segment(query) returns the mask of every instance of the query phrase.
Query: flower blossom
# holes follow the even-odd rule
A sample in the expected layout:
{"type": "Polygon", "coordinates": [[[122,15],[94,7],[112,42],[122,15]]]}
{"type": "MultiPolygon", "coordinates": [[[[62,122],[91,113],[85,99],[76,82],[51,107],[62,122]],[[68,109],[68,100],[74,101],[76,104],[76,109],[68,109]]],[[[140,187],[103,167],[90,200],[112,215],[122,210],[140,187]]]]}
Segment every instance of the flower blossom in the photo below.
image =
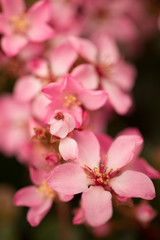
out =
{"type": "Polygon", "coordinates": [[[1,3],[3,12],[0,16],[1,22],[0,27],[0,31],[3,35],[1,44],[2,48],[7,55],[11,57],[16,55],[22,48],[26,46],[28,42],[42,42],[51,38],[55,34],[54,31],[47,23],[50,19],[50,10],[51,4],[48,0],[40,1],[36,3],[26,12],[25,4],[23,0],[2,0],[1,3]]]}
{"type": "Polygon", "coordinates": [[[96,91],[92,90],[88,90],[84,88],[81,82],[74,78],[69,75],[66,75],[61,82],[51,83],[42,89],[43,94],[52,102],[48,105],[48,111],[46,115],[45,121],[48,122],[56,109],[65,111],[69,114],[74,118],[76,123],[76,127],[80,126],[82,122],[82,114],[83,110],[81,106],[83,106],[88,110],[92,110],[90,111],[96,110],[102,107],[105,103],[107,99],[108,95],[106,92],[99,90],[96,91]]]}
{"type": "Polygon", "coordinates": [[[69,162],[56,167],[51,171],[47,181],[47,185],[56,191],[65,194],[77,194],[82,192],[81,205],[86,221],[90,225],[94,227],[100,226],[109,220],[112,215],[112,197],[115,197],[123,200],[123,201],[133,197],[138,197],[149,200],[155,198],[155,191],[153,183],[147,175],[138,171],[124,169],[124,167],[136,157],[143,142],[141,136],[137,134],[129,135],[120,135],[111,143],[109,140],[109,145],[106,144],[106,148],[104,150],[105,141],[102,137],[103,141],[100,151],[100,146],[97,139],[93,133],[88,131],[77,132],[74,137],[77,142],[79,149],[78,159],[74,162],[69,162]],[[103,156],[106,149],[107,157],[103,156]]]}
{"type": "MultiPolygon", "coordinates": [[[[31,178],[33,182],[36,185],[32,185],[21,189],[17,191],[14,197],[14,204],[17,206],[26,206],[30,208],[27,214],[27,219],[31,226],[37,226],[45,216],[47,214],[51,207],[54,199],[57,197],[57,193],[47,186],[46,182],[47,174],[45,171],[39,170],[38,171],[31,168],[30,171],[31,178]]],[[[72,199],[73,198],[72,194],[71,196],[61,194],[59,197],[61,201],[68,201],[72,199]]]]}

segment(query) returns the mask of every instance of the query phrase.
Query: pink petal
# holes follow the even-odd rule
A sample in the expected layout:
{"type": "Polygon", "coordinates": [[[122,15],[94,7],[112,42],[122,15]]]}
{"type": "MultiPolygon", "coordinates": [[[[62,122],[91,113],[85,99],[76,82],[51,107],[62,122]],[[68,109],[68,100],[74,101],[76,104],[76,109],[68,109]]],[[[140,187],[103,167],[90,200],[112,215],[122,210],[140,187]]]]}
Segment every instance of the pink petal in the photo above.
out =
{"type": "Polygon", "coordinates": [[[93,227],[97,227],[103,224],[109,220],[112,216],[112,204],[111,200],[112,196],[110,192],[104,190],[103,187],[99,186],[91,186],[89,189],[82,194],[82,201],[81,203],[83,211],[84,209],[85,218],[89,225],[90,225],[93,227]]]}
{"type": "Polygon", "coordinates": [[[122,61],[121,61],[115,65],[114,68],[115,74],[111,77],[114,82],[125,91],[129,91],[133,88],[136,76],[136,70],[133,65],[127,63],[122,61]]]}
{"type": "MultiPolygon", "coordinates": [[[[143,138],[141,133],[140,133],[139,129],[135,128],[127,128],[123,130],[117,135],[117,137],[123,135],[132,135],[139,136],[142,140],[143,141],[143,138]]],[[[143,146],[143,142],[139,145],[139,147],[137,146],[136,152],[134,154],[134,159],[138,159],[137,158],[142,150],[143,146]]]]}
{"type": "Polygon", "coordinates": [[[148,223],[153,219],[156,217],[157,213],[152,207],[151,205],[150,205],[146,202],[142,202],[137,206],[136,207],[134,212],[136,219],[137,217],[137,220],[143,223],[148,223]]]}
{"type": "Polygon", "coordinates": [[[97,88],[99,84],[99,80],[96,72],[94,67],[92,66],[94,65],[88,64],[82,64],[73,69],[72,73],[70,74],[74,77],[80,81],[86,89],[95,89],[97,88]]]}
{"type": "Polygon", "coordinates": [[[31,186],[23,188],[16,192],[15,196],[14,197],[14,204],[17,206],[22,206],[33,207],[37,206],[42,203],[43,199],[40,193],[38,191],[37,193],[37,188],[34,186],[31,186]]]}
{"type": "Polygon", "coordinates": [[[73,116],[67,113],[64,113],[66,123],[68,128],[68,132],[72,132],[70,131],[74,130],[75,126],[75,121],[73,117],[71,117],[73,116]]]}
{"type": "Polygon", "coordinates": [[[90,41],[86,39],[73,37],[70,37],[69,39],[72,45],[77,52],[78,53],[83,57],[84,57],[84,59],[95,62],[96,60],[97,54],[97,50],[94,44],[90,41]]]}
{"type": "Polygon", "coordinates": [[[42,204],[36,207],[34,207],[30,208],[27,214],[27,219],[28,221],[33,227],[39,225],[39,224],[41,221],[43,219],[50,209],[52,205],[52,199],[48,198],[44,200],[42,204]]]}
{"type": "Polygon", "coordinates": [[[66,137],[67,133],[68,135],[68,130],[67,126],[65,122],[62,121],[64,120],[60,120],[58,121],[57,121],[53,124],[50,126],[50,132],[51,134],[61,138],[66,137]]]}
{"type": "Polygon", "coordinates": [[[75,215],[73,219],[73,223],[74,225],[78,225],[84,223],[85,221],[85,217],[84,212],[82,208],[78,208],[80,209],[76,209],[76,211],[75,215]]]}
{"type": "Polygon", "coordinates": [[[47,107],[50,102],[46,97],[41,94],[39,94],[32,103],[31,109],[32,113],[33,116],[41,120],[43,120],[45,115],[46,115],[47,107]],[[41,110],[41,111],[39,110],[40,108],[41,110]]]}
{"type": "Polygon", "coordinates": [[[109,169],[113,169],[116,170],[117,168],[121,168],[130,162],[133,158],[136,153],[137,149],[139,149],[139,146],[141,146],[143,142],[143,139],[138,135],[123,135],[125,136],[120,136],[115,139],[109,149],[107,156],[108,162],[107,160],[107,165],[109,169]]]}
{"type": "Polygon", "coordinates": [[[79,99],[88,110],[97,110],[103,106],[106,102],[108,98],[108,94],[104,91],[98,90],[97,91],[91,90],[87,90],[83,92],[82,92],[79,97],[79,99]]]}
{"type": "Polygon", "coordinates": [[[40,76],[41,77],[47,77],[49,73],[48,64],[49,63],[45,60],[40,58],[36,58],[38,59],[35,59],[29,62],[27,66],[30,71],[36,75],[40,76]]]}
{"type": "Polygon", "coordinates": [[[119,59],[119,52],[116,44],[113,39],[105,34],[105,35],[102,36],[98,38],[97,45],[98,45],[99,53],[99,62],[104,63],[110,64],[113,63],[117,62],[119,59]]]}
{"type": "Polygon", "coordinates": [[[59,195],[59,199],[64,202],[67,202],[73,199],[74,195],[66,195],[61,193],[57,194],[59,195]]]}
{"type": "Polygon", "coordinates": [[[88,187],[89,180],[88,180],[86,175],[84,171],[80,166],[79,164],[73,163],[65,163],[61,165],[60,165],[55,168],[54,168],[49,177],[47,183],[49,187],[58,192],[68,195],[72,195],[80,193],[87,189],[88,187]]]}
{"type": "Polygon", "coordinates": [[[98,140],[100,145],[101,161],[101,163],[102,161],[104,165],[106,165],[107,157],[106,158],[108,150],[110,147],[113,141],[113,139],[109,136],[105,134],[99,133],[97,134],[96,135],[96,136],[98,140]]]}
{"type": "Polygon", "coordinates": [[[127,169],[138,171],[139,171],[145,174],[150,178],[156,179],[160,179],[160,172],[159,172],[150,165],[149,164],[145,159],[141,158],[138,159],[134,160],[133,160],[127,169]]]}
{"type": "Polygon", "coordinates": [[[39,93],[40,93],[42,86],[41,82],[35,78],[30,75],[26,76],[24,76],[17,81],[14,88],[14,97],[19,101],[23,102],[27,102],[33,99],[39,93]]]}
{"type": "Polygon", "coordinates": [[[31,20],[36,22],[37,24],[43,22],[48,22],[50,20],[51,14],[51,2],[50,2],[47,0],[42,0],[37,2],[31,7],[27,13],[27,15],[31,20]]]}
{"type": "Polygon", "coordinates": [[[28,40],[24,37],[20,35],[13,35],[11,36],[6,36],[2,37],[1,45],[4,52],[10,57],[14,56],[19,53],[20,50],[27,44],[28,40]]]}
{"type": "Polygon", "coordinates": [[[37,24],[35,24],[31,25],[29,29],[28,30],[28,36],[31,41],[36,42],[42,42],[47,40],[53,37],[55,34],[54,30],[48,25],[44,23],[39,23],[38,27],[37,28],[37,24]]]}
{"type": "Polygon", "coordinates": [[[155,196],[155,190],[154,186],[152,182],[148,176],[140,172],[129,170],[125,171],[120,175],[121,176],[115,177],[110,181],[110,185],[116,193],[122,197],[126,197],[128,198],[135,197],[139,197],[144,199],[149,200],[153,199],[155,196]]]}
{"type": "Polygon", "coordinates": [[[6,32],[6,28],[8,28],[6,20],[4,15],[2,14],[0,14],[0,33],[5,33],[6,32]]]}
{"type": "Polygon", "coordinates": [[[51,83],[46,86],[42,89],[42,92],[48,99],[53,100],[56,98],[59,98],[60,93],[62,93],[61,86],[62,86],[61,82],[55,82],[51,83]]]}
{"type": "Polygon", "coordinates": [[[67,161],[68,160],[75,160],[77,158],[78,154],[78,147],[76,141],[74,139],[67,137],[65,138],[60,140],[59,149],[61,156],[62,154],[63,159],[67,161]]]}
{"type": "Polygon", "coordinates": [[[52,71],[53,71],[54,75],[59,76],[64,74],[68,72],[72,65],[75,61],[78,56],[76,51],[74,49],[70,43],[64,43],[55,49],[51,55],[50,59],[52,71]]]}
{"type": "Polygon", "coordinates": [[[108,79],[103,79],[101,83],[103,88],[109,95],[109,100],[111,104],[117,113],[122,115],[127,113],[130,108],[132,105],[132,100],[130,96],[124,92],[114,84],[106,80],[108,79]]]}
{"type": "Polygon", "coordinates": [[[51,134],[56,136],[62,138],[66,137],[68,133],[72,131],[75,127],[75,121],[73,117],[71,115],[60,110],[56,110],[54,113],[54,117],[53,115],[51,119],[50,119],[48,123],[51,125],[50,128],[50,130],[51,134]],[[64,117],[64,119],[60,119],[60,120],[55,119],[56,112],[57,114],[58,112],[62,113],[64,117]]]}
{"type": "Polygon", "coordinates": [[[83,131],[75,131],[74,138],[76,141],[78,145],[78,161],[81,166],[84,167],[84,165],[86,165],[91,168],[98,167],[99,167],[100,159],[100,150],[99,143],[95,135],[90,131],[85,130],[83,131]]]}
{"type": "Polygon", "coordinates": [[[25,1],[23,0],[1,0],[1,3],[3,11],[6,17],[16,16],[24,12],[25,10],[25,1]]]}
{"type": "Polygon", "coordinates": [[[35,185],[41,185],[43,181],[44,180],[46,179],[48,174],[46,174],[48,173],[42,170],[38,170],[32,167],[29,168],[30,176],[30,177],[32,181],[35,185]]]}

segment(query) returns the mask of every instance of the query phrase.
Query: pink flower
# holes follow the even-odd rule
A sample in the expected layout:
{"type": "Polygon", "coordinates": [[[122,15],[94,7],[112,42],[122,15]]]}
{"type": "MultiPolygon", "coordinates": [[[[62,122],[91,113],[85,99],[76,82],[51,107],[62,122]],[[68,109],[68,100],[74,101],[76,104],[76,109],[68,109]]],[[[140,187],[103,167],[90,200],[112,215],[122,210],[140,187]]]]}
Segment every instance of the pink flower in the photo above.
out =
{"type": "Polygon", "coordinates": [[[0,30],[4,35],[2,38],[1,46],[5,53],[9,56],[13,56],[17,54],[29,41],[38,42],[42,42],[46,40],[51,38],[54,34],[54,30],[47,24],[50,18],[50,10],[51,4],[48,0],[40,1],[36,3],[26,12],[25,4],[23,0],[12,0],[14,1],[6,0],[1,1],[3,12],[0,16],[1,21],[0,30]]]}
{"type": "Polygon", "coordinates": [[[114,110],[119,114],[124,115],[131,108],[132,104],[132,99],[129,92],[133,89],[136,74],[136,70],[131,64],[127,63],[121,58],[116,44],[113,39],[109,36],[105,34],[100,34],[96,39],[97,48],[91,41],[86,39],[75,37],[70,37],[69,39],[78,56],[79,54],[85,63],[82,64],[76,67],[72,70],[71,75],[77,79],[82,82],[83,86],[88,89],[94,89],[98,88],[100,83],[103,90],[107,92],[109,96],[109,101],[114,110]]]}
{"type": "Polygon", "coordinates": [[[22,147],[24,143],[28,142],[30,138],[28,130],[28,121],[30,117],[30,112],[29,105],[27,104],[21,104],[14,100],[14,98],[10,95],[2,95],[0,99],[0,117],[1,115],[0,122],[0,133],[3,138],[0,138],[0,150],[9,156],[15,154],[19,157],[19,153],[24,150],[23,149],[22,147]]]}
{"type": "Polygon", "coordinates": [[[80,106],[84,106],[87,110],[92,110],[90,111],[96,110],[102,107],[105,103],[108,95],[104,91],[98,90],[97,91],[89,90],[85,89],[81,83],[81,82],[75,79],[69,75],[66,75],[61,82],[53,83],[51,83],[44,88],[43,87],[42,91],[46,97],[52,101],[48,106],[48,111],[45,120],[47,123],[48,119],[50,119],[53,114],[55,110],[60,109],[67,112],[68,113],[72,116],[73,116],[76,122],[76,127],[80,126],[82,122],[82,107],[80,106]]]}
{"type": "MultiPolygon", "coordinates": [[[[52,205],[52,203],[54,199],[57,194],[50,188],[46,185],[47,172],[40,170],[37,171],[32,168],[30,170],[31,178],[33,182],[35,185],[30,186],[23,188],[16,192],[15,196],[14,197],[14,204],[17,206],[26,206],[30,208],[27,214],[27,219],[31,226],[37,226],[49,211],[52,205]]],[[[60,200],[64,201],[68,201],[72,199],[74,197],[72,196],[65,195],[61,194],[63,195],[59,195],[60,200]]]]}
{"type": "Polygon", "coordinates": [[[146,223],[144,224],[148,223],[156,217],[157,213],[152,207],[152,206],[148,204],[150,203],[145,202],[141,202],[140,204],[135,207],[135,211],[134,212],[136,219],[142,223],[146,223]]]}
{"type": "Polygon", "coordinates": [[[102,88],[103,89],[109,94],[109,101],[111,105],[113,108],[117,113],[122,115],[127,113],[127,111],[131,108],[132,104],[132,99],[130,95],[130,91],[133,89],[136,73],[136,71],[134,67],[120,58],[118,49],[113,39],[106,35],[102,35],[98,37],[97,46],[98,44],[98,49],[97,68],[99,75],[102,88]]]}
{"type": "Polygon", "coordinates": [[[48,124],[50,124],[50,132],[51,134],[56,136],[62,138],[66,137],[68,133],[72,131],[75,127],[75,122],[73,117],[69,114],[59,110],[56,110],[54,114],[50,120],[49,120],[48,124]]]}
{"type": "MultiPolygon", "coordinates": [[[[93,133],[88,131],[76,132],[74,138],[78,145],[79,150],[78,159],[74,162],[66,163],[58,166],[52,170],[47,181],[48,186],[58,192],[65,194],[77,194],[82,192],[81,208],[83,209],[87,223],[94,227],[100,226],[110,219],[112,215],[112,205],[111,201],[113,193],[116,197],[127,198],[138,197],[146,199],[153,199],[155,196],[155,191],[153,183],[148,176],[140,172],[132,170],[123,170],[126,165],[134,159],[143,141],[141,137],[135,134],[131,135],[122,135],[117,137],[110,146],[106,146],[107,157],[100,158],[100,147],[97,139],[93,133]]],[[[105,138],[102,144],[101,156],[104,151],[103,147],[105,142],[105,138]]]]}

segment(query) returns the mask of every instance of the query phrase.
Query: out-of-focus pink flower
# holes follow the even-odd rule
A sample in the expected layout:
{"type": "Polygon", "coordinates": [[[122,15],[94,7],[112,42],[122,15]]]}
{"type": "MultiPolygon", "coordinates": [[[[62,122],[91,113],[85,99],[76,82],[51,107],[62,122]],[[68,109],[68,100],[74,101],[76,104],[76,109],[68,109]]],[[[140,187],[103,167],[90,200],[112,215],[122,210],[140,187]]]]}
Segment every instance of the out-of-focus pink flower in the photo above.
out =
{"type": "Polygon", "coordinates": [[[98,49],[97,68],[99,75],[102,88],[108,92],[109,96],[109,101],[114,109],[117,113],[122,115],[127,113],[127,111],[131,108],[132,104],[132,99],[130,95],[130,91],[132,90],[134,83],[136,74],[136,70],[135,69],[131,64],[127,63],[123,60],[120,57],[118,49],[113,39],[106,35],[100,35],[97,42],[98,49]]]}
{"type": "Polygon", "coordinates": [[[152,207],[149,203],[145,202],[141,202],[140,204],[135,207],[134,212],[134,216],[135,214],[136,219],[142,223],[146,224],[148,223],[156,217],[157,213],[152,207]]]}
{"type": "Polygon", "coordinates": [[[83,25],[82,26],[83,20],[83,16],[80,16],[80,14],[77,14],[78,8],[78,4],[73,2],[74,1],[69,1],[67,2],[63,0],[55,0],[53,1],[52,2],[52,10],[51,23],[55,29],[57,33],[69,34],[76,35],[81,34],[83,25]],[[62,15],[63,17],[61,18],[58,16],[62,15]]]}
{"type": "MultiPolygon", "coordinates": [[[[33,182],[35,185],[30,186],[23,188],[16,192],[15,196],[14,197],[14,204],[17,206],[26,206],[30,208],[27,214],[27,219],[31,226],[37,226],[49,211],[52,205],[52,203],[56,195],[56,192],[55,192],[49,187],[46,184],[47,173],[44,171],[31,169],[31,178],[33,182]]],[[[62,201],[67,201],[71,200],[74,196],[62,195],[63,196],[61,197],[61,195],[59,196],[62,201]]]]}
{"type": "Polygon", "coordinates": [[[40,1],[36,3],[26,12],[25,4],[23,0],[12,0],[14,1],[6,0],[2,0],[1,3],[3,12],[0,16],[1,22],[0,27],[0,31],[3,35],[1,45],[5,53],[9,56],[13,56],[17,54],[23,47],[27,45],[27,43],[31,41],[34,42],[42,42],[51,38],[55,34],[54,31],[47,23],[50,19],[51,8],[51,4],[48,0],[40,1]]]}
{"type": "Polygon", "coordinates": [[[92,90],[88,90],[83,87],[82,83],[69,75],[66,75],[61,82],[56,83],[52,83],[43,88],[42,91],[46,97],[52,101],[48,106],[48,111],[45,119],[46,123],[51,117],[55,111],[55,110],[60,109],[67,112],[68,113],[72,116],[73,116],[76,122],[76,127],[80,126],[82,122],[82,105],[88,110],[96,110],[102,107],[105,103],[107,99],[108,95],[106,92],[99,90],[96,91],[92,90]]]}
{"type": "Polygon", "coordinates": [[[1,117],[0,118],[0,134],[4,137],[0,139],[0,150],[3,152],[8,155],[12,155],[14,154],[18,155],[20,151],[24,151],[22,147],[24,143],[28,142],[30,138],[28,130],[28,121],[30,117],[30,109],[28,104],[21,104],[15,101],[13,97],[9,95],[2,95],[0,99],[0,113],[1,117]]]}
{"type": "Polygon", "coordinates": [[[126,165],[134,159],[138,152],[143,140],[140,136],[135,134],[131,135],[119,135],[112,143],[107,140],[110,146],[106,146],[106,151],[107,157],[103,156],[103,158],[99,157],[105,152],[104,140],[101,146],[102,149],[100,154],[100,147],[97,139],[93,133],[88,131],[84,131],[78,132],[73,136],[77,143],[79,151],[77,161],[66,163],[58,166],[51,171],[47,183],[51,188],[58,192],[65,194],[77,194],[82,192],[81,208],[83,209],[85,217],[87,223],[94,227],[100,226],[109,220],[112,215],[112,205],[111,201],[113,193],[116,197],[127,198],[138,197],[149,200],[155,198],[155,191],[153,183],[148,176],[140,172],[132,170],[123,170],[126,165]]]}
{"type": "Polygon", "coordinates": [[[84,62],[84,63],[74,68],[71,73],[76,79],[82,82],[83,86],[87,89],[97,89],[100,85],[109,95],[109,101],[112,107],[117,113],[122,115],[128,112],[132,105],[132,98],[130,93],[134,85],[136,75],[136,71],[134,67],[130,64],[125,62],[121,57],[115,42],[111,37],[105,34],[100,34],[102,35],[98,35],[96,43],[97,47],[89,40],[71,36],[69,40],[77,53],[77,55],[80,55],[84,62]]]}

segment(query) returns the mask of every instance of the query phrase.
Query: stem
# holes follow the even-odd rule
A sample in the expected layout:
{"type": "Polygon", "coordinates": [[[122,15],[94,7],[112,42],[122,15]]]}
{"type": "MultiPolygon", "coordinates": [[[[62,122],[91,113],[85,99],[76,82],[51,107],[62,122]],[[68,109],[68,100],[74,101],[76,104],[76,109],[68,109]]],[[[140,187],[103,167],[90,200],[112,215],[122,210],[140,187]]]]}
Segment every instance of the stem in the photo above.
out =
{"type": "Polygon", "coordinates": [[[70,213],[69,203],[67,202],[57,202],[57,210],[59,225],[59,240],[70,240],[71,238],[71,234],[70,213]]]}

